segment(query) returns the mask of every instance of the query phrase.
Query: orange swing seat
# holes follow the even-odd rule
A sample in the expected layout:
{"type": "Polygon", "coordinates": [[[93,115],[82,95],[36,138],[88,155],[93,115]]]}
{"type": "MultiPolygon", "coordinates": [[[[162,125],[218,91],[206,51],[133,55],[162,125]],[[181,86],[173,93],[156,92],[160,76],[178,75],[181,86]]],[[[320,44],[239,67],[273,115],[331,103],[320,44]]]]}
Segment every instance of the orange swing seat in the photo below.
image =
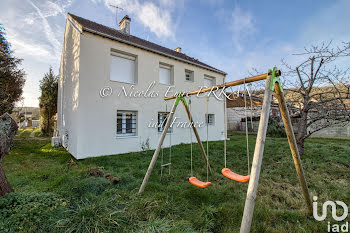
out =
{"type": "Polygon", "coordinates": [[[195,177],[190,177],[189,180],[190,183],[195,186],[202,188],[206,188],[206,187],[211,185],[211,182],[203,182],[199,180],[195,177]]]}
{"type": "Polygon", "coordinates": [[[222,170],[222,174],[226,177],[232,180],[244,183],[248,181],[249,181],[250,177],[250,175],[244,176],[237,174],[233,172],[228,168],[223,168],[222,170]]]}

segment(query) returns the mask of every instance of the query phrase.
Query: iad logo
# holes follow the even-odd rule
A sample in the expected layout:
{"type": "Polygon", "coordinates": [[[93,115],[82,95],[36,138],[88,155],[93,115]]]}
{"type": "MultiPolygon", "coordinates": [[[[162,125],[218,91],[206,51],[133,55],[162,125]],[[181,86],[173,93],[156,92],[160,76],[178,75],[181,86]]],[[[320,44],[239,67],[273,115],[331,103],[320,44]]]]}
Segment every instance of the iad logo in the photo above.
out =
{"type": "MultiPolygon", "coordinates": [[[[313,205],[313,214],[314,218],[318,221],[324,221],[327,216],[327,209],[329,205],[331,207],[332,215],[333,219],[337,221],[342,221],[347,218],[348,214],[348,207],[344,202],[340,201],[334,201],[336,202],[331,201],[327,201],[323,203],[322,210],[322,215],[320,216],[318,215],[317,196],[314,196],[313,199],[314,200],[313,205]],[[337,216],[337,208],[336,204],[342,207],[343,209],[343,213],[341,216],[337,216]]],[[[335,224],[331,225],[329,221],[328,224],[328,232],[348,232],[348,222],[344,222],[346,223],[342,225],[338,224],[335,224]]]]}

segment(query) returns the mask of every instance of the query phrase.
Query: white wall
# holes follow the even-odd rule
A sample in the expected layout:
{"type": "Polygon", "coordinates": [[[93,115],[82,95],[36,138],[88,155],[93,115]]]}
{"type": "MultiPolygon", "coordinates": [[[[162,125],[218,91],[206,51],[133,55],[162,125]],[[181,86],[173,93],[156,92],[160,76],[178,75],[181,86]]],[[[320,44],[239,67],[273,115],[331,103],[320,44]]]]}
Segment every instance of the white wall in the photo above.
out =
{"type": "Polygon", "coordinates": [[[62,140],[64,135],[68,135],[68,140],[66,136],[62,145],[75,157],[78,157],[77,151],[78,141],[78,117],[79,95],[79,68],[80,62],[79,58],[80,54],[80,34],[67,20],[65,31],[64,41],[62,49],[59,77],[58,94],[58,104],[57,127],[62,140]]]}
{"type": "MultiPolygon", "coordinates": [[[[246,123],[242,124],[241,119],[246,117],[244,107],[236,107],[232,108],[227,108],[226,112],[227,116],[227,128],[228,130],[241,131],[245,130],[245,124],[246,123]]],[[[251,115],[252,117],[256,117],[261,115],[261,107],[254,107],[252,110],[250,106],[248,106],[246,110],[247,117],[250,122],[251,115]]]]}
{"type": "MultiPolygon", "coordinates": [[[[77,159],[106,155],[140,151],[142,143],[149,139],[151,149],[156,148],[160,134],[157,128],[148,128],[149,121],[157,122],[157,112],[164,112],[166,107],[163,96],[168,86],[158,83],[159,62],[174,65],[174,84],[177,91],[186,91],[198,89],[204,83],[204,75],[216,76],[216,83],[221,84],[224,79],[223,75],[146,51],[85,32],[80,36],[80,52],[78,60],[78,83],[68,82],[63,83],[68,86],[72,85],[71,89],[77,89],[73,87],[78,85],[77,107],[70,105],[70,99],[64,99],[64,105],[68,105],[73,112],[78,111],[77,118],[70,124],[66,123],[61,129],[67,129],[76,133],[77,139],[70,141],[76,144],[76,148],[71,147],[67,148],[77,159]],[[123,86],[127,89],[132,85],[109,80],[110,66],[110,49],[126,52],[137,56],[136,67],[138,81],[134,88],[138,90],[146,90],[151,81],[156,81],[156,86],[152,89],[161,95],[156,98],[130,98],[123,95],[117,96],[123,86]],[[137,111],[137,136],[126,138],[116,138],[116,110],[128,110],[137,111]],[[101,99],[99,94],[100,88],[110,86],[114,91],[112,95],[101,99]],[[194,82],[185,82],[185,68],[194,71],[194,82]]],[[[209,140],[219,140],[223,138],[224,126],[223,122],[224,102],[211,97],[209,102],[209,113],[215,113],[215,125],[209,127],[209,140]]],[[[205,122],[206,105],[205,98],[198,99],[192,96],[192,113],[195,121],[205,122]]],[[[190,143],[189,129],[174,128],[172,135],[172,144],[190,143]]],[[[179,105],[175,115],[181,121],[188,121],[182,105],[179,105]]],[[[206,127],[198,129],[201,139],[206,140],[206,127]]],[[[167,102],[169,112],[174,100],[167,102]]],[[[71,95],[72,91],[65,90],[64,96],[71,95]]],[[[169,136],[165,140],[165,146],[169,146],[169,136]]],[[[62,73],[67,73],[63,67],[62,73]]]]}

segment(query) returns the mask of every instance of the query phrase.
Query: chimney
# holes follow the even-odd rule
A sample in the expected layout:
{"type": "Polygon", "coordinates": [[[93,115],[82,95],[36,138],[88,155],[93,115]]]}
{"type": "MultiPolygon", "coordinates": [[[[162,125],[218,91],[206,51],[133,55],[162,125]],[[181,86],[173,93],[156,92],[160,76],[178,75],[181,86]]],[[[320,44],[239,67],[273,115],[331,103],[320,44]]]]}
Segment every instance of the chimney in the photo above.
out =
{"type": "Polygon", "coordinates": [[[173,50],[180,53],[181,53],[181,47],[178,47],[173,50]]]}
{"type": "Polygon", "coordinates": [[[130,35],[130,22],[131,20],[128,15],[125,15],[122,20],[121,20],[119,24],[120,30],[124,33],[128,35],[130,35]]]}

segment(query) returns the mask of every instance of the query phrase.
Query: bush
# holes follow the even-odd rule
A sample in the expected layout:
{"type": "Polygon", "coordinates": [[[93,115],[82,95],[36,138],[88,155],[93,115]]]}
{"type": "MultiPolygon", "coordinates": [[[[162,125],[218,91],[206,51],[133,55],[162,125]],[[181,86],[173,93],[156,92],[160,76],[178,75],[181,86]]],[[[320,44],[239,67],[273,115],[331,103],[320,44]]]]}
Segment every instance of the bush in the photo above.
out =
{"type": "Polygon", "coordinates": [[[284,128],[281,126],[279,124],[276,120],[270,118],[268,124],[267,132],[267,136],[274,137],[286,137],[286,134],[284,128]]]}
{"type": "Polygon", "coordinates": [[[0,232],[51,232],[55,231],[55,223],[59,218],[63,212],[62,210],[66,208],[67,202],[63,198],[51,193],[10,193],[0,199],[0,232]]]}

